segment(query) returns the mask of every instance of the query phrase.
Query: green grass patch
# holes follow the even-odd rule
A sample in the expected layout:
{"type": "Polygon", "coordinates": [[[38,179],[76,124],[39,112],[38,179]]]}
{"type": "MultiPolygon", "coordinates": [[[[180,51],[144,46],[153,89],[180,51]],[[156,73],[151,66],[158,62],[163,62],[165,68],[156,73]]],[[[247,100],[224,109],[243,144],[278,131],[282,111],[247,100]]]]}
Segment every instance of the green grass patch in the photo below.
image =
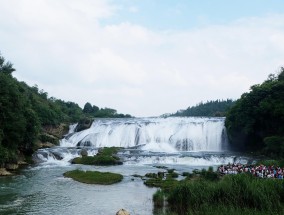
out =
{"type": "Polygon", "coordinates": [[[107,156],[105,155],[111,156],[117,154],[118,152],[121,148],[119,147],[103,147],[105,148],[100,148],[98,152],[98,155],[103,155],[107,156]]]}
{"type": "Polygon", "coordinates": [[[120,182],[123,178],[124,177],[120,174],[107,172],[91,171],[73,170],[74,171],[69,171],[63,174],[66,177],[71,178],[75,180],[83,183],[92,184],[96,184],[107,185],[116,183],[120,182]]]}
{"type": "Polygon", "coordinates": [[[118,165],[123,164],[112,156],[99,155],[95,155],[97,156],[92,156],[78,157],[72,160],[72,163],[75,164],[93,165],[101,165],[105,166],[112,165],[118,165]]]}
{"type": "Polygon", "coordinates": [[[111,165],[120,165],[124,164],[120,160],[115,154],[117,153],[120,148],[116,147],[106,147],[104,148],[100,148],[96,156],[86,156],[74,158],[71,163],[74,164],[94,165],[108,166],[111,165]]]}
{"type": "Polygon", "coordinates": [[[172,178],[163,179],[161,178],[151,178],[145,181],[144,182],[145,185],[149,187],[155,187],[162,188],[164,192],[165,191],[168,191],[172,189],[176,186],[178,185],[178,181],[172,178]]]}

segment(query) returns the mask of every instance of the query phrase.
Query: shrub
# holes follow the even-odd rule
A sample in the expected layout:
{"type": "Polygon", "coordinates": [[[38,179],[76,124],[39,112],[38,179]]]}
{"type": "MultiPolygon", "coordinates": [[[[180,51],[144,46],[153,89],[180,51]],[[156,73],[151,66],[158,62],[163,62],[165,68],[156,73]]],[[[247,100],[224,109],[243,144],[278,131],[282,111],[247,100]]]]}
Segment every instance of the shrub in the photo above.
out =
{"type": "Polygon", "coordinates": [[[247,174],[240,174],[236,175],[225,175],[222,180],[216,181],[200,180],[180,182],[176,187],[169,191],[169,195],[167,201],[171,210],[180,214],[185,214],[191,211],[199,211],[203,208],[221,206],[219,207],[246,209],[260,211],[261,213],[264,211],[270,211],[283,212],[283,208],[282,206],[284,199],[283,180],[262,180],[247,174]]]}
{"type": "Polygon", "coordinates": [[[218,173],[217,173],[213,171],[213,167],[209,167],[207,171],[204,169],[202,169],[201,173],[200,171],[200,175],[203,179],[207,180],[214,181],[218,180],[218,173]]]}
{"type": "Polygon", "coordinates": [[[153,201],[154,205],[156,208],[160,208],[164,207],[164,192],[160,189],[158,190],[157,190],[155,194],[153,196],[153,201]]]}
{"type": "Polygon", "coordinates": [[[116,154],[119,149],[118,147],[113,147],[107,148],[108,147],[100,149],[96,156],[86,156],[74,158],[72,161],[73,164],[77,164],[94,165],[101,165],[105,166],[112,165],[121,165],[123,164],[117,156],[113,155],[115,152],[116,154]]]}
{"type": "Polygon", "coordinates": [[[169,174],[173,173],[175,170],[176,169],[169,169],[167,170],[169,174]]]}
{"type": "Polygon", "coordinates": [[[122,164],[122,163],[118,161],[114,158],[111,156],[97,155],[99,156],[87,156],[74,158],[72,161],[73,164],[77,164],[92,165],[101,165],[105,166],[112,165],[118,165],[122,164]]]}
{"type": "Polygon", "coordinates": [[[265,147],[264,150],[268,155],[277,156],[283,156],[284,154],[284,138],[279,136],[272,136],[264,138],[265,147]]]}
{"type": "Polygon", "coordinates": [[[170,174],[168,174],[169,177],[174,178],[178,178],[179,174],[178,176],[178,173],[174,172],[170,174]]]}

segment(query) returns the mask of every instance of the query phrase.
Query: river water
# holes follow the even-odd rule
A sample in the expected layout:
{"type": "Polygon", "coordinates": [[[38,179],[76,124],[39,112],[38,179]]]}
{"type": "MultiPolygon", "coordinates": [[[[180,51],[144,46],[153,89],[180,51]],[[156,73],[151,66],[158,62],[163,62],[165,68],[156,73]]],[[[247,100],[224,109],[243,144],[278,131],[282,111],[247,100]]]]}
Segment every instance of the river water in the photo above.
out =
{"type": "Polygon", "coordinates": [[[51,215],[55,214],[62,215],[84,214],[109,215],[115,214],[119,209],[123,208],[129,211],[131,215],[153,215],[152,195],[158,189],[145,187],[142,179],[133,177],[134,174],[143,175],[149,172],[163,171],[155,166],[161,165],[176,169],[177,173],[190,172],[194,169],[199,169],[234,162],[246,163],[249,159],[228,151],[223,118],[170,118],[164,119],[156,118],[146,119],[103,119],[95,121],[90,129],[79,132],[75,132],[76,125],[71,126],[69,133],[61,142],[61,146],[48,149],[41,149],[34,156],[38,164],[21,169],[16,175],[0,178],[0,214],[51,215]],[[71,165],[69,161],[80,154],[81,149],[85,148],[90,155],[97,153],[97,148],[103,146],[121,146],[126,148],[117,155],[125,161],[123,165],[106,167],[77,165],[71,165]],[[122,174],[124,178],[122,182],[112,185],[90,185],[74,181],[68,178],[63,177],[63,173],[74,169],[108,171],[122,174]]]}

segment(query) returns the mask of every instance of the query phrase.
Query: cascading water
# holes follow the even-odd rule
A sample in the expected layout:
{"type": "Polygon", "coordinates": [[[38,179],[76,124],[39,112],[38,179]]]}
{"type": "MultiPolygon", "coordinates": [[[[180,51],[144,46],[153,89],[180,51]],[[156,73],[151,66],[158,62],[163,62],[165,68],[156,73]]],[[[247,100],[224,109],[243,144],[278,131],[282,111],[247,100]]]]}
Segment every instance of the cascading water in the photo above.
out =
{"type": "Polygon", "coordinates": [[[123,160],[125,164],[169,164],[178,165],[201,166],[218,165],[241,160],[244,164],[248,158],[239,157],[227,150],[227,138],[224,124],[225,118],[189,117],[171,117],[167,118],[142,118],[120,119],[95,119],[90,128],[76,133],[77,124],[71,125],[69,129],[69,133],[60,142],[60,146],[49,149],[41,149],[36,152],[34,156],[35,160],[45,165],[70,165],[70,160],[81,155],[82,147],[90,156],[95,155],[100,147],[109,147],[113,146],[125,148],[117,155],[123,160]]]}
{"type": "Polygon", "coordinates": [[[201,118],[193,117],[185,118],[175,117],[177,118],[170,117],[168,118],[151,118],[117,119],[96,119],[90,128],[80,132],[75,132],[66,136],[66,138],[61,141],[61,146],[68,147],[84,146],[99,147],[108,147],[112,146],[128,148],[133,147],[140,147],[145,150],[154,151],[163,151],[167,152],[180,151],[219,151],[224,150],[227,142],[226,134],[224,124],[224,118],[201,118]]]}

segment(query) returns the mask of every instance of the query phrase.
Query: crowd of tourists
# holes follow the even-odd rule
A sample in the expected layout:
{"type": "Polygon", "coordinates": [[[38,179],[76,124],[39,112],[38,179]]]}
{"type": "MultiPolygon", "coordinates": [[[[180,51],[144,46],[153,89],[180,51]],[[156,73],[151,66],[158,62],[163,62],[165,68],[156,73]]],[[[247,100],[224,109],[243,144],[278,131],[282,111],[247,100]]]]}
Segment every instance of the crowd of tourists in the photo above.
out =
{"type": "Polygon", "coordinates": [[[281,168],[276,166],[254,165],[233,164],[231,164],[229,163],[228,165],[222,165],[218,168],[218,172],[222,174],[233,174],[246,173],[250,173],[255,176],[261,178],[272,178],[283,179],[284,172],[284,168],[281,168]]]}

